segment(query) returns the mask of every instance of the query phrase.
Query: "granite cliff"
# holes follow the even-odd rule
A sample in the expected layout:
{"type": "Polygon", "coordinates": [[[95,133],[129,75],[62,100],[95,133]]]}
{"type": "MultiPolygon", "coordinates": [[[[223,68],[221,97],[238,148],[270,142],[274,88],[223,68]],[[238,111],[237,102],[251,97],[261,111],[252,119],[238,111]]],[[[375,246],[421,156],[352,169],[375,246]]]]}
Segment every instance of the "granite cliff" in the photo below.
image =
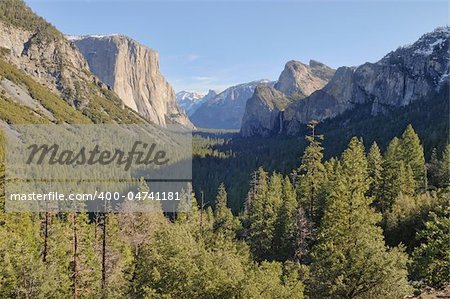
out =
{"type": "Polygon", "coordinates": [[[241,133],[244,136],[258,135],[267,136],[276,133],[283,132],[283,118],[284,111],[288,106],[297,101],[302,102],[304,98],[310,95],[315,91],[324,87],[333,75],[335,71],[331,68],[317,61],[311,60],[309,65],[296,61],[288,61],[278,80],[273,87],[264,87],[256,89],[252,97],[248,100],[242,122],[241,133]]]}
{"type": "MultiPolygon", "coordinates": [[[[370,115],[376,115],[398,107],[406,106],[418,100],[424,99],[449,81],[450,66],[449,53],[449,41],[450,31],[448,27],[442,27],[424,35],[411,45],[401,47],[391,52],[375,63],[366,63],[357,67],[340,67],[326,85],[307,96],[302,98],[304,89],[297,82],[286,80],[282,83],[278,82],[275,86],[282,90],[286,97],[291,97],[291,102],[282,110],[278,111],[279,123],[274,126],[267,122],[267,116],[261,118],[262,112],[255,114],[255,107],[247,107],[244,119],[250,120],[243,123],[241,132],[244,136],[261,135],[261,131],[266,135],[282,133],[296,134],[302,126],[312,120],[320,121],[336,117],[345,111],[356,108],[360,104],[372,105],[370,115]],[[259,122],[260,126],[254,125],[259,122]]],[[[266,108],[268,114],[275,113],[266,108]]]]}
{"type": "Polygon", "coordinates": [[[186,127],[193,127],[185,114],[178,106],[176,101],[175,92],[160,72],[158,52],[140,44],[131,38],[121,35],[94,35],[92,36],[70,36],[69,38],[81,51],[88,63],[91,71],[111,88],[118,95],[125,105],[137,112],[146,119],[157,124],[164,126],[168,124],[180,124],[186,127]]]}

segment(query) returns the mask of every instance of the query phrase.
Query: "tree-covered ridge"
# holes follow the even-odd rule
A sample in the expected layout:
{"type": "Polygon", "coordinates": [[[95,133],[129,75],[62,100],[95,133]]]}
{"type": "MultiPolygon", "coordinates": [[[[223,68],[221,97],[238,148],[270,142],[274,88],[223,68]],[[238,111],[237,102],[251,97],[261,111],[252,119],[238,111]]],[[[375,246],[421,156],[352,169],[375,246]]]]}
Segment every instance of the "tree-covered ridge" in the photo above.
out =
{"type": "MultiPolygon", "coordinates": [[[[303,131],[299,136],[274,136],[270,138],[241,138],[235,134],[229,133],[195,132],[193,168],[194,174],[194,189],[198,195],[201,190],[210,197],[214,196],[219,184],[223,181],[228,187],[228,194],[230,198],[230,205],[235,213],[243,207],[243,199],[248,190],[248,184],[251,179],[250,173],[262,165],[266,171],[276,171],[286,175],[294,168],[298,167],[298,159],[307,145],[307,141],[303,137],[308,131],[306,125],[303,131]]],[[[367,149],[375,141],[381,152],[385,152],[391,139],[396,136],[401,136],[407,125],[411,123],[423,143],[425,159],[429,162],[434,148],[438,153],[442,152],[448,142],[449,114],[449,86],[443,86],[439,91],[425,99],[416,101],[407,106],[388,110],[385,114],[370,117],[370,107],[362,105],[333,119],[322,122],[317,125],[316,131],[323,135],[324,157],[327,159],[338,156],[346,147],[353,136],[361,136],[364,140],[367,149]]]]}
{"type": "Polygon", "coordinates": [[[38,38],[42,40],[53,39],[59,39],[64,37],[54,26],[49,23],[43,18],[37,15],[27,6],[23,0],[2,0],[0,3],[0,21],[5,23],[28,31],[35,32],[38,38]]]}
{"type": "MultiPolygon", "coordinates": [[[[243,211],[235,217],[228,206],[229,201],[225,184],[218,188],[214,209],[198,205],[194,196],[192,210],[167,218],[161,213],[128,212],[125,205],[122,213],[7,213],[2,209],[0,215],[0,267],[2,271],[0,298],[246,298],[367,298],[371,299],[400,298],[413,293],[413,286],[419,288],[426,285],[440,287],[449,284],[450,249],[447,245],[450,236],[448,206],[450,146],[435,156],[432,169],[428,164],[428,172],[433,181],[432,187],[420,175],[426,167],[421,142],[410,125],[400,137],[392,140],[386,152],[382,155],[376,143],[366,150],[361,139],[353,138],[340,157],[325,160],[322,155],[322,139],[314,133],[307,138],[309,144],[295,169],[287,177],[275,172],[269,173],[262,168],[253,173],[243,211]]],[[[150,190],[143,180],[139,190],[150,190]]]]}
{"type": "MultiPolygon", "coordinates": [[[[24,87],[32,98],[37,101],[54,116],[56,123],[82,124],[103,123],[119,123],[138,124],[143,122],[142,118],[128,108],[122,106],[119,98],[112,92],[94,85],[93,83],[84,82],[80,82],[79,85],[87,86],[91,93],[79,90],[81,96],[90,99],[87,105],[81,109],[77,109],[62,99],[46,87],[40,84],[10,63],[0,58],[0,80],[7,79],[19,86],[24,87]]],[[[27,123],[41,123],[43,120],[33,117],[37,112],[32,113],[28,112],[16,117],[19,111],[30,108],[25,107],[19,108],[17,104],[11,103],[18,108],[6,105],[2,110],[2,119],[8,121],[12,124],[17,123],[23,123],[22,117],[29,118],[27,123]]],[[[6,99],[8,97],[7,93],[3,93],[2,97],[6,99]]],[[[41,117],[46,118],[42,114],[41,117]]]]}

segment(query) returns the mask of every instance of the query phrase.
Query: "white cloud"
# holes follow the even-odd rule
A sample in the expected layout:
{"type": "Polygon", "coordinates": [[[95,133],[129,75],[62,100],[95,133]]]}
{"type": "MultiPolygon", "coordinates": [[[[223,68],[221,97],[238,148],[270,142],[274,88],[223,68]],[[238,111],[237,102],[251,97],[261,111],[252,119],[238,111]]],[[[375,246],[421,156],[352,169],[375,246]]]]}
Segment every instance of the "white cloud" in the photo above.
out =
{"type": "Polygon", "coordinates": [[[216,81],[218,80],[214,77],[210,76],[194,76],[190,78],[196,81],[206,81],[211,82],[216,81]]]}
{"type": "Polygon", "coordinates": [[[187,60],[191,62],[198,60],[200,57],[199,55],[195,54],[187,54],[186,57],[187,60]]]}

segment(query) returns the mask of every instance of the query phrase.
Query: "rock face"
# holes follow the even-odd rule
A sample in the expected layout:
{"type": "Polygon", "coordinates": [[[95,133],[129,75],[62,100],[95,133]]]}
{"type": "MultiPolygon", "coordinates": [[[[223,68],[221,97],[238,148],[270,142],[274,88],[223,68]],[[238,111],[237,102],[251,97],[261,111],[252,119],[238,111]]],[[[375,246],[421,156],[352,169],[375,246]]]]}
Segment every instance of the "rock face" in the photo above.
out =
{"type": "MultiPolygon", "coordinates": [[[[87,102],[76,90],[76,82],[84,82],[101,83],[90,72],[86,61],[80,52],[55,29],[50,27],[52,34],[48,34],[44,36],[39,36],[37,32],[24,28],[20,28],[4,22],[0,21],[0,48],[7,49],[8,54],[5,58],[10,62],[29,75],[39,83],[44,85],[54,92],[60,95],[67,101],[73,105],[82,108],[87,102]]],[[[43,21],[41,26],[52,26],[43,21]]],[[[79,87],[83,90],[83,85],[79,87]]],[[[30,9],[26,7],[23,9],[30,9]]]]}
{"type": "Polygon", "coordinates": [[[300,62],[291,60],[287,63],[279,78],[277,83],[275,84],[275,88],[280,91],[289,96],[300,99],[310,95],[313,92],[324,87],[326,83],[330,80],[334,73],[334,70],[319,62],[312,60],[310,61],[309,66],[300,62]]]}
{"type": "Polygon", "coordinates": [[[242,121],[243,125],[241,129],[241,134],[245,136],[257,135],[262,136],[267,136],[276,131],[283,131],[283,121],[282,112],[291,101],[292,100],[282,92],[272,87],[266,86],[257,86],[252,97],[247,102],[246,110],[242,121]]]}
{"type": "Polygon", "coordinates": [[[195,126],[203,128],[228,129],[240,129],[247,101],[253,94],[256,87],[260,85],[266,85],[270,86],[274,84],[268,80],[259,80],[230,87],[212,98],[204,101],[202,105],[190,117],[195,126]]]}
{"type": "MultiPolygon", "coordinates": [[[[331,79],[325,86],[299,101],[294,99],[286,108],[281,117],[283,118],[282,133],[296,134],[300,127],[312,120],[320,121],[337,116],[347,110],[355,108],[359,104],[366,104],[371,105],[371,115],[379,114],[394,108],[408,105],[415,101],[424,99],[449,81],[450,68],[449,51],[449,44],[450,28],[443,27],[424,35],[412,45],[401,47],[388,54],[376,63],[366,63],[355,68],[343,67],[339,68],[331,79]]],[[[280,88],[285,92],[301,96],[302,90],[294,80],[289,79],[290,84],[277,84],[276,87],[280,88]]],[[[241,130],[244,136],[259,134],[260,130],[255,128],[251,130],[243,126],[241,130]]],[[[279,125],[270,129],[271,135],[280,132],[279,125]]],[[[282,73],[290,73],[285,69],[282,73]]]]}
{"type": "Polygon", "coordinates": [[[284,110],[291,104],[295,102],[302,102],[304,98],[310,95],[315,91],[324,87],[333,76],[335,70],[317,61],[311,60],[309,65],[296,61],[288,61],[277,82],[273,88],[258,88],[248,102],[244,114],[240,133],[244,136],[258,135],[267,136],[273,134],[277,134],[285,131],[284,124],[284,110]]]}
{"type": "Polygon", "coordinates": [[[158,52],[142,45],[130,38],[122,35],[93,36],[69,37],[72,42],[78,47],[88,63],[91,71],[115,91],[125,105],[137,112],[146,119],[162,126],[175,123],[188,127],[193,126],[182,110],[178,107],[173,89],[160,73],[158,52]]]}

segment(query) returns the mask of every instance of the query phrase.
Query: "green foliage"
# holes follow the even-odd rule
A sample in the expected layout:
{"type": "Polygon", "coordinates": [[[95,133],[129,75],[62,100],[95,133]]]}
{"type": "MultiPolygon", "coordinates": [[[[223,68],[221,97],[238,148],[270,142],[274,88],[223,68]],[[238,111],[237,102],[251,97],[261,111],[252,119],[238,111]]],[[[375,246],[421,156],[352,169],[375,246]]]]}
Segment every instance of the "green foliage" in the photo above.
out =
{"type": "Polygon", "coordinates": [[[404,132],[402,136],[401,143],[401,158],[405,163],[405,165],[410,167],[414,174],[414,178],[418,184],[418,187],[423,188],[425,187],[425,161],[423,148],[421,144],[418,136],[411,125],[410,123],[404,132]]]}
{"type": "Polygon", "coordinates": [[[28,31],[34,32],[38,35],[35,37],[41,40],[56,39],[62,38],[62,34],[53,26],[47,22],[44,18],[38,16],[26,5],[24,1],[20,0],[2,0],[0,3],[0,21],[12,26],[24,29],[28,31]]]}
{"type": "Polygon", "coordinates": [[[369,189],[367,193],[368,196],[378,196],[381,192],[382,182],[383,162],[383,158],[380,149],[375,141],[371,146],[369,152],[367,156],[368,166],[368,173],[371,180],[369,189]]]}
{"type": "Polygon", "coordinates": [[[281,265],[276,263],[264,263],[260,266],[253,263],[246,247],[235,243],[227,238],[218,238],[212,244],[205,243],[203,239],[197,239],[186,226],[175,224],[163,228],[157,232],[151,244],[145,247],[138,263],[137,292],[132,294],[132,298],[302,298],[302,285],[294,271],[286,276],[283,272],[281,265]]]}
{"type": "Polygon", "coordinates": [[[48,119],[44,117],[37,112],[25,106],[19,104],[7,98],[0,94],[0,118],[9,124],[47,124],[51,122],[48,119]]]}
{"type": "Polygon", "coordinates": [[[213,232],[216,234],[221,234],[224,236],[231,238],[235,238],[237,231],[240,225],[238,219],[234,217],[231,211],[227,206],[227,195],[226,190],[224,184],[219,185],[218,193],[216,199],[216,205],[214,213],[214,217],[213,232]]]}
{"type": "Polygon", "coordinates": [[[294,258],[296,247],[296,232],[297,234],[296,219],[298,206],[296,198],[295,192],[289,178],[285,177],[283,181],[282,194],[282,202],[278,210],[275,226],[273,245],[274,243],[274,259],[282,261],[294,258]]]}
{"type": "MultiPolygon", "coordinates": [[[[81,113],[53,93],[47,88],[37,83],[37,82],[14,66],[0,59],[0,76],[8,79],[19,86],[23,86],[27,89],[31,96],[33,98],[39,101],[42,105],[44,107],[51,112],[56,119],[58,123],[85,124],[91,123],[90,120],[81,113]]],[[[10,111],[10,113],[14,113],[14,111],[10,111]]]]}
{"type": "Polygon", "coordinates": [[[339,171],[337,181],[330,195],[316,244],[313,249],[313,259],[311,267],[312,281],[310,288],[310,298],[403,298],[409,290],[406,278],[406,256],[397,250],[388,250],[384,243],[381,229],[376,224],[382,218],[370,207],[371,199],[364,196],[369,186],[369,180],[367,170],[367,163],[362,142],[353,137],[348,148],[342,155],[342,167],[339,171]]]}
{"type": "MultiPolygon", "coordinates": [[[[274,227],[275,217],[277,210],[276,202],[273,197],[269,196],[269,182],[267,173],[260,167],[257,172],[255,172],[247,199],[246,208],[246,223],[249,223],[247,237],[252,254],[257,261],[270,260],[272,256],[272,241],[274,233],[274,227]]],[[[271,190],[271,194],[273,194],[274,190],[271,190]]]]}
{"type": "Polygon", "coordinates": [[[424,223],[429,212],[435,208],[442,200],[439,196],[433,193],[425,193],[417,195],[400,194],[393,205],[390,210],[385,213],[383,221],[384,234],[386,239],[386,243],[391,246],[396,246],[401,243],[405,245],[408,251],[411,252],[413,248],[419,245],[419,242],[415,238],[416,233],[424,228],[424,223]]]}
{"type": "Polygon", "coordinates": [[[418,233],[417,238],[422,244],[413,251],[413,275],[417,278],[426,279],[428,283],[433,286],[440,287],[450,282],[450,203],[448,202],[443,205],[435,212],[431,212],[423,230],[418,233]]]}
{"type": "Polygon", "coordinates": [[[312,135],[307,137],[309,143],[304,152],[301,165],[294,177],[296,177],[296,191],[299,203],[306,212],[306,214],[311,222],[316,222],[319,220],[319,216],[322,210],[322,203],[320,203],[319,195],[326,178],[324,165],[322,164],[323,154],[323,149],[320,142],[321,136],[312,135]]]}

